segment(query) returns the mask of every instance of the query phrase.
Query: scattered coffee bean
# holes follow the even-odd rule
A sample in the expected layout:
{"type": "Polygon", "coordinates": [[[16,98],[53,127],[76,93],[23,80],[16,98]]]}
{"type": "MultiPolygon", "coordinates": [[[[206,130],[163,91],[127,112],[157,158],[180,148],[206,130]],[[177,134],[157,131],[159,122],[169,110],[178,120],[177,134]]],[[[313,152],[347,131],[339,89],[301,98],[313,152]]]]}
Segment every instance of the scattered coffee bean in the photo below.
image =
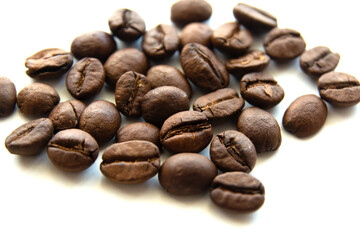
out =
{"type": "Polygon", "coordinates": [[[124,142],[132,140],[141,140],[148,141],[153,143],[160,148],[160,131],[157,127],[152,124],[144,122],[136,122],[123,127],[117,132],[116,137],[116,142],[121,143],[119,142],[124,142]]]}
{"type": "Polygon", "coordinates": [[[168,193],[176,195],[184,195],[182,196],[198,194],[206,192],[209,188],[213,179],[217,174],[217,170],[214,164],[206,157],[200,154],[194,153],[180,153],[175,155],[174,155],[165,160],[161,167],[158,175],[159,183],[168,193]]]}
{"type": "Polygon", "coordinates": [[[180,0],[172,5],[171,10],[171,20],[176,24],[182,26],[192,22],[201,22],[206,20],[209,19],[212,13],[212,8],[210,4],[204,0],[180,0]]]}
{"type": "Polygon", "coordinates": [[[120,183],[131,184],[141,183],[146,181],[157,174],[160,167],[160,153],[158,147],[154,144],[148,141],[134,140],[120,143],[116,143],[108,147],[104,152],[102,156],[103,161],[100,165],[100,169],[103,175],[110,180],[120,183]]]}
{"type": "Polygon", "coordinates": [[[16,89],[14,83],[9,79],[5,77],[0,77],[0,117],[4,117],[8,116],[14,111],[16,103],[16,89]]]}
{"type": "Polygon", "coordinates": [[[187,43],[198,43],[203,45],[209,48],[211,47],[211,37],[213,33],[212,29],[206,24],[197,22],[195,22],[187,25],[182,29],[180,37],[180,44],[183,48],[187,43]]]}
{"type": "Polygon", "coordinates": [[[5,141],[5,145],[9,152],[13,154],[25,156],[33,156],[39,154],[45,147],[51,138],[53,134],[53,124],[51,120],[47,118],[41,118],[29,122],[22,125],[16,129],[7,137],[5,141]]]}
{"type": "Polygon", "coordinates": [[[234,210],[247,212],[254,211],[260,208],[263,204],[265,200],[265,190],[263,184],[259,180],[252,176],[246,173],[240,172],[227,172],[219,175],[215,177],[212,183],[210,193],[210,197],[213,202],[220,207],[234,210]]]}

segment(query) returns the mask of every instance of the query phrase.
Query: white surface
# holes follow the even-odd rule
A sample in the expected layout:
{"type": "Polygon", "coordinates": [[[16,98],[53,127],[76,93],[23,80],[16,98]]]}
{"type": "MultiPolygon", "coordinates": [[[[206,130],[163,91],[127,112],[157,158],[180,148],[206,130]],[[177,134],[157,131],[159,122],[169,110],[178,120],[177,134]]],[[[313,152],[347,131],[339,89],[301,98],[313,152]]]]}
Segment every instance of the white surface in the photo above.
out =
{"type": "MultiPolygon", "coordinates": [[[[262,208],[251,214],[243,214],[221,209],[212,204],[207,194],[193,197],[176,197],[166,194],[159,185],[156,176],[145,184],[130,186],[111,183],[102,176],[98,168],[101,161],[101,153],[94,165],[84,172],[77,174],[64,173],[54,168],[48,160],[45,152],[34,158],[11,155],[1,144],[0,203],[0,239],[138,239],[142,238],[159,239],[266,239],[359,239],[360,191],[360,164],[358,136],[360,132],[360,105],[346,109],[329,109],[328,118],[322,130],[313,137],[301,140],[289,134],[282,128],[282,146],[274,153],[259,154],[256,166],[251,174],[263,182],[266,190],[266,199],[262,208]]],[[[14,82],[18,91],[33,81],[25,73],[24,61],[27,57],[44,48],[58,47],[69,51],[72,40],[82,33],[93,30],[109,31],[107,20],[115,10],[126,7],[135,10],[145,19],[148,30],[160,23],[170,23],[170,7],[173,1],[133,1],[8,1],[0,3],[0,74],[9,78],[14,82]]],[[[358,8],[355,1],[245,1],[275,15],[281,28],[292,28],[301,32],[309,48],[324,45],[341,54],[341,59],[337,69],[360,78],[359,61],[358,8]]],[[[317,94],[316,83],[300,71],[297,59],[289,63],[278,65],[273,62],[267,69],[285,90],[285,99],[271,111],[281,125],[282,116],[289,104],[300,95],[311,93],[317,94]]],[[[212,0],[213,14],[208,22],[213,29],[225,22],[234,20],[232,10],[238,0],[216,1],[212,0]]],[[[0,119],[2,142],[13,129],[30,120],[17,111],[8,118],[0,119]]],[[[71,99],[62,79],[58,81],[48,81],[59,91],[62,101],[71,99]]],[[[215,127],[215,133],[228,129],[235,129],[235,122],[228,122],[215,127]]],[[[113,94],[105,88],[98,97],[114,102],[113,94]]],[[[239,91],[238,81],[231,77],[231,87],[239,91]]],[[[253,48],[262,49],[261,40],[257,40],[253,48]]],[[[176,56],[171,59],[171,64],[179,67],[176,56]]],[[[122,127],[130,122],[123,117],[122,127]]],[[[196,92],[192,101],[201,93],[196,92]]],[[[201,153],[208,155],[208,148],[201,153]]]]}

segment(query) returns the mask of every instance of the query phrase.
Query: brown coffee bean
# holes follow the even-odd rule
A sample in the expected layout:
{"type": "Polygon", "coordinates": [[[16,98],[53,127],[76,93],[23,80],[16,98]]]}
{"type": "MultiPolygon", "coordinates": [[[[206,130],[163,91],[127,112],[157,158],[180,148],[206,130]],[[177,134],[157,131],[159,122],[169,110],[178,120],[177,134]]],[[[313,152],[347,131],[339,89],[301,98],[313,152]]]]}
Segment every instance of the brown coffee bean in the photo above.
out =
{"type": "Polygon", "coordinates": [[[215,136],[211,143],[210,148],[210,155],[211,159],[218,169],[224,172],[231,171],[238,171],[245,172],[249,173],[255,166],[257,156],[255,147],[251,140],[242,133],[234,130],[227,130],[215,136]]]}
{"type": "Polygon", "coordinates": [[[184,46],[181,52],[180,59],[182,68],[185,74],[189,79],[192,82],[200,88],[204,90],[213,91],[218,89],[227,87],[229,83],[229,75],[225,68],[224,64],[220,61],[210,49],[200,44],[194,43],[189,43],[184,46]]]}
{"type": "Polygon", "coordinates": [[[40,80],[44,80],[52,78],[56,78],[59,77],[68,71],[71,67],[73,63],[73,58],[70,53],[60,49],[56,48],[51,48],[42,50],[27,58],[25,62],[25,66],[29,69],[26,72],[27,75],[35,79],[40,80]]]}
{"type": "Polygon", "coordinates": [[[181,47],[185,46],[188,43],[198,43],[203,45],[209,48],[211,47],[211,37],[213,33],[212,29],[206,24],[197,22],[195,22],[187,25],[182,29],[180,37],[180,43],[181,47]]]}
{"type": "Polygon", "coordinates": [[[265,200],[265,190],[263,184],[259,180],[252,176],[246,173],[240,172],[227,172],[219,175],[215,177],[212,183],[210,193],[210,197],[213,202],[220,207],[234,210],[247,212],[254,211],[260,208],[263,204],[265,200]]]}
{"type": "Polygon", "coordinates": [[[259,108],[255,107],[250,107],[243,110],[238,119],[237,124],[237,129],[248,137],[255,146],[258,153],[277,150],[280,147],[282,138],[281,135],[281,131],[278,123],[274,117],[269,113],[259,108]]]}
{"type": "Polygon", "coordinates": [[[210,93],[202,96],[196,99],[193,105],[193,110],[204,113],[208,119],[220,119],[230,117],[240,112],[246,102],[232,89],[228,88],[224,88],[210,93]]]}
{"type": "Polygon", "coordinates": [[[160,130],[160,139],[163,146],[167,150],[175,153],[184,152],[199,152],[205,148],[210,142],[212,138],[212,127],[207,118],[206,115],[200,112],[192,111],[184,111],[175,114],[169,117],[164,123],[160,130]]]}
{"type": "Polygon", "coordinates": [[[242,97],[248,102],[253,105],[264,109],[271,108],[277,105],[284,97],[284,90],[270,74],[265,73],[261,72],[255,73],[249,73],[243,76],[240,82],[240,89],[242,97]]]}
{"type": "Polygon", "coordinates": [[[190,195],[199,194],[204,192],[208,190],[212,181],[217,174],[217,170],[214,164],[206,157],[200,154],[194,153],[179,153],[168,158],[162,165],[159,172],[158,177],[160,185],[164,188],[166,192],[176,195],[184,195],[182,196],[190,195]]]}
{"type": "Polygon", "coordinates": [[[340,72],[330,72],[321,76],[318,81],[318,89],[321,97],[326,101],[332,105],[336,107],[348,107],[356,105],[360,102],[360,82],[352,75],[340,72]]]}
{"type": "Polygon", "coordinates": [[[91,135],[86,132],[79,129],[67,129],[59,132],[54,136],[48,144],[47,149],[47,153],[48,157],[53,165],[59,169],[64,171],[71,172],[79,172],[85,170],[93,164],[97,158],[99,151],[99,147],[95,139],[91,135]]]}
{"type": "Polygon", "coordinates": [[[5,77],[0,76],[0,117],[4,117],[8,116],[14,111],[16,103],[16,89],[14,83],[9,79],[5,77]]]}
{"type": "Polygon", "coordinates": [[[141,183],[146,181],[157,174],[160,167],[160,153],[158,147],[154,144],[147,141],[134,140],[120,143],[116,143],[108,147],[104,152],[102,156],[103,161],[100,165],[100,169],[103,175],[110,180],[120,183],[131,184],[141,183]]]}
{"type": "Polygon", "coordinates": [[[69,92],[74,98],[79,99],[85,99],[93,97],[98,94],[101,90],[104,84],[105,80],[105,72],[102,63],[98,59],[94,58],[89,58],[85,57],[74,65],[67,75],[66,80],[66,87],[69,92]]]}
{"type": "Polygon", "coordinates": [[[176,24],[182,26],[192,22],[200,22],[209,19],[212,13],[212,8],[210,4],[204,0],[181,0],[174,3],[171,7],[171,20],[176,24]]]}
{"type": "Polygon", "coordinates": [[[47,118],[41,118],[29,122],[22,125],[13,131],[5,140],[5,145],[10,153],[25,156],[33,156],[39,154],[45,147],[51,138],[52,137],[54,128],[51,120],[47,118]]]}
{"type": "Polygon", "coordinates": [[[121,143],[119,142],[124,142],[132,140],[142,140],[151,142],[160,147],[160,130],[155,126],[149,123],[143,122],[136,122],[123,127],[117,132],[116,137],[116,142],[121,143]]]}

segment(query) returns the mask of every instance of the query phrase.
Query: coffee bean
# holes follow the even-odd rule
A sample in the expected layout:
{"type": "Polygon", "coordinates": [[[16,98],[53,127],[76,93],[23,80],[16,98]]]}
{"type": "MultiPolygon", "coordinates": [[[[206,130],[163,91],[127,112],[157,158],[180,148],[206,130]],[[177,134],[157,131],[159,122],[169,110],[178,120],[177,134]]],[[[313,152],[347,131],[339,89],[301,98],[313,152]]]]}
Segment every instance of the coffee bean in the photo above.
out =
{"type": "Polygon", "coordinates": [[[271,108],[278,104],[284,97],[284,90],[270,74],[265,73],[261,72],[255,73],[249,73],[243,76],[240,82],[240,89],[242,97],[248,102],[253,105],[264,109],[271,108]]]}
{"type": "Polygon", "coordinates": [[[111,54],[116,51],[117,47],[114,38],[109,34],[105,32],[101,31],[92,31],[83,34],[77,37],[72,41],[71,46],[71,51],[75,58],[80,59],[87,57],[96,58],[104,63],[111,54]]]}
{"type": "Polygon", "coordinates": [[[220,61],[210,49],[200,44],[194,43],[189,43],[184,46],[181,52],[180,59],[182,68],[185,74],[189,79],[192,82],[200,88],[204,90],[213,91],[218,89],[227,87],[229,83],[229,75],[225,68],[224,64],[220,61]]]}
{"type": "Polygon", "coordinates": [[[149,63],[144,53],[135,48],[124,48],[113,53],[108,59],[104,65],[104,69],[106,74],[106,78],[105,80],[111,87],[115,87],[116,83],[121,76],[123,74],[128,71],[132,71],[140,73],[145,74],[148,68],[149,63]]]}
{"type": "Polygon", "coordinates": [[[181,0],[174,3],[171,7],[171,20],[176,24],[182,26],[192,22],[201,22],[206,20],[209,19],[212,13],[212,8],[210,4],[204,0],[181,0]]]}
{"type": "Polygon", "coordinates": [[[91,135],[86,132],[79,129],[68,129],[59,132],[54,136],[48,144],[47,149],[47,153],[48,157],[54,166],[61,170],[71,172],[79,172],[85,170],[93,164],[97,158],[99,151],[99,147],[95,139],[91,135]]]}
{"type": "Polygon", "coordinates": [[[141,116],[142,112],[141,111],[141,103],[144,95],[151,89],[151,85],[144,75],[131,71],[130,71],[123,74],[117,82],[115,89],[115,97],[116,105],[120,112],[127,116],[141,116]]]}
{"type": "Polygon", "coordinates": [[[100,146],[101,145],[110,140],[114,137],[120,126],[121,122],[121,117],[119,112],[114,104],[105,100],[98,100],[93,102],[85,108],[83,112],[80,117],[79,128],[87,132],[93,136],[100,146]]]}
{"type": "Polygon", "coordinates": [[[160,127],[167,118],[176,113],[181,111],[185,111],[189,109],[190,105],[189,99],[185,92],[180,89],[176,87],[170,86],[163,86],[153,89],[145,94],[142,100],[141,107],[142,115],[145,121],[153,124],[160,127]]]}
{"type": "Polygon", "coordinates": [[[49,119],[52,120],[54,126],[54,130],[57,131],[73,128],[77,128],[78,126],[80,117],[83,111],[86,107],[86,105],[82,102],[78,100],[68,100],[70,101],[61,102],[56,106],[52,110],[49,115],[49,119]]]}
{"type": "Polygon", "coordinates": [[[47,118],[41,118],[29,122],[22,125],[16,129],[9,135],[7,137],[5,141],[5,145],[9,152],[13,154],[25,156],[33,156],[39,154],[45,147],[51,138],[52,137],[54,128],[51,120],[47,118]]]}
{"type": "Polygon", "coordinates": [[[116,142],[121,143],[119,142],[124,142],[132,140],[142,140],[151,142],[155,144],[156,146],[160,147],[160,132],[158,128],[152,124],[144,122],[136,122],[123,127],[117,132],[116,137],[116,142]]]}
{"type": "Polygon", "coordinates": [[[108,23],[112,33],[120,39],[124,41],[134,41],[141,37],[145,32],[146,25],[144,21],[138,13],[129,9],[123,8],[115,11],[109,19],[108,23]]]}
{"type": "Polygon", "coordinates": [[[243,107],[245,103],[243,99],[232,89],[228,88],[224,88],[199,97],[195,101],[193,105],[193,110],[204,113],[208,119],[218,119],[230,117],[240,112],[243,107]]]}
{"type": "Polygon", "coordinates": [[[110,180],[120,183],[131,184],[141,183],[146,181],[156,175],[160,167],[160,153],[158,147],[151,142],[138,140],[129,141],[120,143],[116,143],[108,147],[104,152],[102,156],[103,161],[100,165],[100,169],[103,175],[110,180]]]}
{"type": "Polygon", "coordinates": [[[259,108],[255,107],[250,107],[243,110],[238,119],[237,124],[237,129],[248,137],[255,146],[258,153],[277,150],[280,147],[282,138],[281,135],[281,131],[278,123],[274,117],[269,113],[259,108]]]}
{"type": "Polygon", "coordinates": [[[203,45],[209,48],[211,47],[211,37],[213,32],[211,28],[206,24],[197,22],[195,22],[187,25],[182,29],[180,37],[180,44],[183,48],[187,43],[198,43],[203,45]]]}
{"type": "Polygon", "coordinates": [[[89,58],[85,57],[74,65],[67,75],[66,80],[66,87],[69,92],[74,98],[79,99],[87,99],[93,97],[98,94],[101,90],[104,84],[105,80],[105,72],[102,63],[98,59],[94,58],[89,58]]]}
{"type": "Polygon", "coordinates": [[[210,193],[210,197],[213,202],[220,207],[234,210],[247,212],[254,211],[260,208],[263,204],[265,200],[265,190],[263,184],[259,180],[252,176],[246,173],[240,172],[227,172],[219,175],[215,177],[212,183],[210,193]]]}
{"type": "Polygon", "coordinates": [[[143,38],[141,46],[145,54],[150,58],[160,60],[158,59],[163,59],[171,56],[178,50],[180,42],[178,34],[176,28],[170,25],[164,24],[159,24],[154,28],[146,32],[143,38]]]}
{"type": "Polygon", "coordinates": [[[224,172],[231,171],[238,171],[245,172],[249,173],[255,166],[257,156],[255,147],[251,140],[242,133],[234,130],[227,130],[215,136],[211,143],[210,148],[210,155],[211,159],[218,169],[224,172]]]}
{"type": "Polygon", "coordinates": [[[55,89],[48,85],[40,83],[33,83],[21,89],[17,96],[17,105],[21,113],[31,115],[40,115],[49,113],[57,104],[60,100],[60,96],[55,89]]]}
{"type": "Polygon", "coordinates": [[[73,63],[73,58],[71,54],[63,50],[56,48],[51,48],[42,50],[27,58],[25,62],[25,66],[29,69],[26,72],[27,75],[35,79],[40,80],[44,80],[52,78],[56,78],[59,77],[68,71],[71,67],[73,63]]]}
{"type": "Polygon", "coordinates": [[[264,70],[269,64],[270,63],[270,59],[266,54],[259,50],[252,50],[247,53],[235,59],[231,59],[226,62],[226,68],[229,72],[231,74],[237,77],[237,78],[241,78],[247,73],[256,72],[260,72],[264,70]]]}
{"type": "Polygon", "coordinates": [[[321,97],[326,101],[332,105],[336,107],[349,107],[355,105],[360,102],[360,82],[353,76],[349,74],[340,72],[330,72],[321,76],[318,81],[318,89],[321,97]]]}
{"type": "Polygon", "coordinates": [[[269,32],[266,36],[264,40],[264,47],[266,52],[271,58],[281,60],[285,60],[294,58],[300,56],[303,52],[305,50],[306,44],[300,33],[298,31],[291,29],[285,29],[275,28],[269,32]]]}
{"type": "Polygon", "coordinates": [[[282,123],[285,129],[289,132],[300,138],[308,137],[316,133],[321,129],[325,122],[327,117],[327,112],[328,112],[326,104],[318,97],[315,95],[310,94],[299,97],[292,102],[285,112],[282,123]]]}
{"type": "Polygon", "coordinates": [[[217,174],[217,170],[214,164],[206,157],[200,154],[194,153],[179,153],[168,158],[162,165],[159,172],[158,177],[160,185],[164,188],[166,192],[176,195],[184,195],[182,196],[190,195],[199,194],[204,192],[208,190],[212,181],[217,174]]]}
{"type": "Polygon", "coordinates": [[[245,53],[251,46],[253,42],[253,38],[251,33],[245,29],[241,29],[237,22],[230,22],[220,25],[213,33],[211,39],[212,45],[223,53],[232,55],[236,55],[238,56],[245,53]]]}
{"type": "Polygon", "coordinates": [[[16,103],[16,89],[14,83],[9,79],[5,77],[0,76],[0,117],[5,117],[10,115],[14,110],[16,103]]]}
{"type": "Polygon", "coordinates": [[[175,114],[169,117],[163,124],[160,130],[160,139],[163,146],[167,150],[175,153],[184,152],[199,152],[205,148],[210,142],[212,138],[212,127],[207,118],[206,115],[200,112],[192,111],[184,111],[175,114]]]}
{"type": "Polygon", "coordinates": [[[166,65],[158,65],[151,67],[148,71],[146,77],[147,79],[150,83],[153,89],[157,87],[164,86],[172,86],[180,88],[182,90],[188,95],[189,99],[192,95],[192,90],[191,86],[187,80],[186,79],[183,73],[176,68],[172,66],[166,65]]]}
{"type": "Polygon", "coordinates": [[[306,73],[310,75],[319,76],[327,72],[331,71],[335,69],[339,62],[340,56],[338,53],[332,53],[329,48],[323,46],[320,46],[313,48],[304,52],[300,57],[300,66],[302,70],[306,73]]]}

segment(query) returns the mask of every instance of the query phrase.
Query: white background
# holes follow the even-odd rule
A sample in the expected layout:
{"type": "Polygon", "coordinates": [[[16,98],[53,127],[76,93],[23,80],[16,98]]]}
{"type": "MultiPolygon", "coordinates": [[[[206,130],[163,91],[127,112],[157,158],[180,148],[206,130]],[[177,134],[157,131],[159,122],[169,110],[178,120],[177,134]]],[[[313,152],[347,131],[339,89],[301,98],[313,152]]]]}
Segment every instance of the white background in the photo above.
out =
{"type": "MultiPolygon", "coordinates": [[[[111,183],[102,176],[99,170],[102,152],[110,143],[102,147],[97,161],[86,171],[76,174],[65,173],[53,167],[47,158],[45,151],[37,157],[21,157],[10,154],[1,143],[0,150],[0,239],[138,239],[142,238],[153,239],[319,239],[359,239],[360,191],[360,173],[359,140],[360,105],[345,109],[335,109],[330,106],[327,121],[319,133],[307,139],[299,139],[289,134],[282,128],[283,142],[277,152],[259,154],[256,166],[251,174],[263,182],[266,190],[266,199],[262,208],[251,214],[243,214],[218,208],[210,200],[207,193],[199,196],[177,197],[166,194],[159,185],[156,177],[144,184],[130,186],[111,183]]],[[[149,30],[160,23],[170,23],[170,8],[173,1],[66,1],[1,1],[0,6],[0,75],[10,78],[15,84],[18,91],[34,81],[25,74],[24,62],[27,57],[44,48],[55,47],[69,51],[72,40],[79,35],[88,31],[101,30],[109,32],[108,19],[115,10],[126,7],[135,10],[143,17],[149,30]]],[[[277,17],[279,27],[296,29],[301,32],[309,48],[321,45],[328,46],[332,51],[340,53],[341,57],[337,70],[349,73],[360,79],[359,60],[358,8],[355,1],[254,1],[245,2],[268,11],[277,17]]],[[[281,103],[270,111],[281,125],[283,114],[291,102],[299,96],[310,93],[317,94],[316,82],[301,72],[298,59],[284,64],[271,63],[267,69],[285,90],[285,97],[281,103]]],[[[234,20],[232,10],[238,0],[212,1],[213,13],[208,23],[213,29],[223,23],[234,20]]],[[[0,119],[1,141],[17,127],[33,118],[23,116],[17,109],[10,117],[0,119]]],[[[72,98],[66,90],[63,78],[46,82],[60,92],[62,102],[72,98]]],[[[236,129],[235,121],[229,121],[215,126],[214,134],[227,129],[236,129]]],[[[105,87],[97,98],[114,102],[114,94],[105,87]]],[[[231,86],[239,92],[239,82],[231,76],[231,86]]],[[[263,49],[261,38],[257,38],[252,48],[263,49]]],[[[181,68],[176,55],[171,59],[170,64],[181,68]]],[[[196,88],[192,102],[201,93],[196,88]]],[[[122,127],[131,122],[123,117],[122,127]]],[[[125,47],[118,40],[118,48],[125,47]]],[[[208,148],[201,152],[208,156],[208,148]]],[[[164,153],[162,161],[169,155],[164,153]]]]}

